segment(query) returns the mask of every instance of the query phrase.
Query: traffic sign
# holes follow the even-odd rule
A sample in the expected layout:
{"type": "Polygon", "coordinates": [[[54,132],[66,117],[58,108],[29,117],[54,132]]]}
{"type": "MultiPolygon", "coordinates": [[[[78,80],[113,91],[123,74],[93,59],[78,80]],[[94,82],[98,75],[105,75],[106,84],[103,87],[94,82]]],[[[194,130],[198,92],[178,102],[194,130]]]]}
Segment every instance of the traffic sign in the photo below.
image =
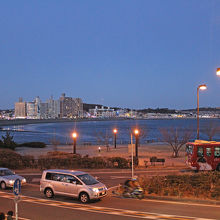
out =
{"type": "Polygon", "coordinates": [[[18,196],[20,194],[21,190],[21,181],[18,179],[16,179],[14,183],[13,190],[14,195],[18,196]]]}

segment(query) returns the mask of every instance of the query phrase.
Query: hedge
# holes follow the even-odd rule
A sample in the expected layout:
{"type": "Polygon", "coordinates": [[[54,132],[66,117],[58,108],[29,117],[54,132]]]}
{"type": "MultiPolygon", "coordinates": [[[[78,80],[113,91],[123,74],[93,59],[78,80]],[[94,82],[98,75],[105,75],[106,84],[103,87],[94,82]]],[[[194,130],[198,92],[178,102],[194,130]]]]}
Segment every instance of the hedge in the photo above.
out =
{"type": "Polygon", "coordinates": [[[184,175],[176,175],[160,176],[156,176],[151,178],[144,176],[139,177],[139,182],[144,189],[147,196],[148,195],[170,196],[174,196],[188,198],[192,197],[193,198],[208,199],[206,198],[220,200],[220,172],[216,171],[210,171],[204,172],[198,174],[184,175]]]}
{"type": "Polygon", "coordinates": [[[5,149],[0,151],[0,167],[7,167],[13,169],[35,168],[44,169],[48,169],[52,168],[61,169],[96,168],[128,168],[129,163],[126,159],[118,157],[106,158],[108,157],[96,157],[82,156],[78,154],[73,154],[62,152],[50,152],[46,155],[40,156],[37,160],[31,155],[27,155],[23,156],[11,150],[5,149]]]}

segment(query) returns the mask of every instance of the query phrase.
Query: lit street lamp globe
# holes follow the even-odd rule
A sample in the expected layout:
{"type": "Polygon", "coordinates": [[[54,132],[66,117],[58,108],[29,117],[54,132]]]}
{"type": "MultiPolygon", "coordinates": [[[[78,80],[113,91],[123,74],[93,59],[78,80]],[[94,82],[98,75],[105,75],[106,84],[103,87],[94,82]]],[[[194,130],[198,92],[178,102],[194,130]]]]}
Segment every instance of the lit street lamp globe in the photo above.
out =
{"type": "Polygon", "coordinates": [[[72,135],[73,138],[76,138],[77,137],[77,133],[75,131],[72,135]]]}
{"type": "Polygon", "coordinates": [[[139,130],[137,129],[135,129],[134,132],[135,135],[138,135],[139,134],[139,130]]]}
{"type": "Polygon", "coordinates": [[[216,73],[217,76],[220,76],[220,68],[217,68],[216,73]]]}

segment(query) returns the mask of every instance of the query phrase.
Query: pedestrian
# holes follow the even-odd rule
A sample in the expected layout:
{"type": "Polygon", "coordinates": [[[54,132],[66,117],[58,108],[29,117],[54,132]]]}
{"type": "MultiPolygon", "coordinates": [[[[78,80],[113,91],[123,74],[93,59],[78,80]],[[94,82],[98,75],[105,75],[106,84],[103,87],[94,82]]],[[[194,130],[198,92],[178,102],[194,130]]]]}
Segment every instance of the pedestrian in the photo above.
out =
{"type": "Polygon", "coordinates": [[[0,212],[0,220],[5,220],[5,214],[2,212],[0,212]]]}
{"type": "Polygon", "coordinates": [[[7,220],[13,220],[13,210],[12,212],[11,210],[7,212],[7,220]]]}

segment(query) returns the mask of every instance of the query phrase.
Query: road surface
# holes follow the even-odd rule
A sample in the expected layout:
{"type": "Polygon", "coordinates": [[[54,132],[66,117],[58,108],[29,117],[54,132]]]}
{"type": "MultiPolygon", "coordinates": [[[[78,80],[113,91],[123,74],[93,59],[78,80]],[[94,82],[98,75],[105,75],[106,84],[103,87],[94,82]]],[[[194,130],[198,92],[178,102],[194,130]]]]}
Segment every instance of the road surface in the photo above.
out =
{"type": "MultiPolygon", "coordinates": [[[[97,201],[84,205],[80,203],[76,200],[68,197],[58,196],[52,199],[46,199],[39,191],[39,182],[40,174],[26,174],[26,176],[32,183],[22,187],[22,191],[21,200],[18,205],[19,209],[19,220],[26,220],[30,219],[37,220],[53,220],[57,219],[70,220],[97,220],[102,219],[106,220],[119,219],[150,219],[183,220],[204,220],[213,219],[220,220],[220,205],[198,204],[182,202],[152,200],[146,199],[141,200],[133,199],[128,199],[116,197],[110,193],[108,196],[99,201],[97,201]]],[[[130,176],[130,172],[124,171],[122,173],[119,171],[95,171],[91,172],[94,176],[98,176],[99,180],[106,184],[108,187],[112,187],[117,183],[122,182],[130,176]]],[[[14,196],[11,189],[0,191],[0,211],[6,212],[9,210],[14,210],[14,196]]],[[[141,171],[136,174],[155,175],[155,171],[141,171]]],[[[177,171],[165,171],[173,173],[177,171]]]]}

